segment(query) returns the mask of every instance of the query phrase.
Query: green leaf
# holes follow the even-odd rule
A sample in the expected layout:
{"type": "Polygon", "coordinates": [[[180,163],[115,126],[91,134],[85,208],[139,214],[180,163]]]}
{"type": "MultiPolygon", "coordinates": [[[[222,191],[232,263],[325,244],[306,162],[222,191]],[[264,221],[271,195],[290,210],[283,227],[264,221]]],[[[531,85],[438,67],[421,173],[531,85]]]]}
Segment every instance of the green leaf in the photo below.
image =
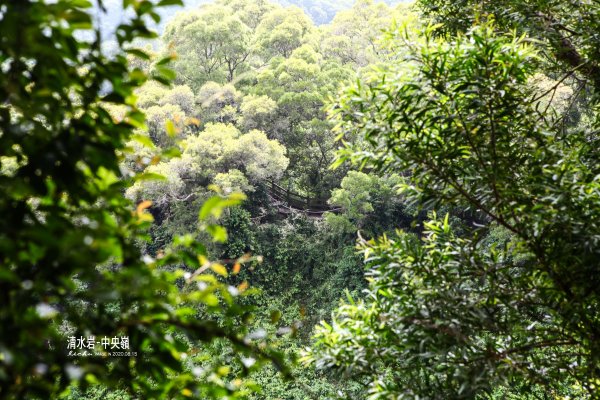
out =
{"type": "Polygon", "coordinates": [[[138,48],[133,48],[125,50],[126,53],[136,56],[138,58],[145,60],[150,60],[150,55],[143,50],[138,48]]]}
{"type": "Polygon", "coordinates": [[[156,147],[152,141],[148,136],[139,134],[131,135],[131,139],[135,140],[137,142],[148,148],[153,149],[156,147]]]}
{"type": "Polygon", "coordinates": [[[173,57],[171,56],[166,56],[168,57],[164,57],[158,61],[157,61],[155,65],[158,66],[163,66],[169,63],[173,60],[173,57]]]}
{"type": "Polygon", "coordinates": [[[218,242],[223,243],[227,241],[227,232],[225,228],[221,226],[217,225],[208,225],[206,228],[208,233],[212,236],[214,241],[218,242]]]}
{"type": "Polygon", "coordinates": [[[165,158],[174,158],[179,157],[181,156],[181,152],[179,148],[175,147],[169,147],[171,148],[164,149],[161,153],[161,155],[165,158]]]}
{"type": "Polygon", "coordinates": [[[165,123],[165,127],[167,135],[172,138],[176,136],[177,134],[177,130],[172,120],[171,119],[167,119],[165,123]]]}
{"type": "Polygon", "coordinates": [[[179,6],[183,6],[184,4],[182,0],[162,0],[156,5],[160,7],[167,6],[171,6],[175,5],[179,6]]]}
{"type": "Polygon", "coordinates": [[[166,180],[168,179],[164,176],[160,174],[149,172],[145,172],[135,176],[134,180],[137,181],[157,180],[162,181],[166,180]]]}
{"type": "Polygon", "coordinates": [[[226,277],[228,276],[228,272],[226,268],[226,267],[221,264],[216,263],[212,263],[210,267],[211,270],[221,276],[226,277]]]}
{"type": "Polygon", "coordinates": [[[221,214],[222,210],[221,203],[223,199],[217,196],[213,196],[204,202],[199,212],[199,220],[206,220],[209,216],[214,215],[216,216],[221,214]]]}

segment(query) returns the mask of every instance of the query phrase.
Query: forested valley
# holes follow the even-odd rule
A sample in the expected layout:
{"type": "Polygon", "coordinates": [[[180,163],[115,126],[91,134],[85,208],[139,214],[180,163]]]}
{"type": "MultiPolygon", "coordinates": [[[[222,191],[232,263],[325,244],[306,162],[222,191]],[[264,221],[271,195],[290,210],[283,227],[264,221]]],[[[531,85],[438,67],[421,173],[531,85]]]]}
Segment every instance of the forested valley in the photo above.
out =
{"type": "Polygon", "coordinates": [[[101,0],[0,1],[0,187],[0,399],[65,399],[69,400],[198,399],[600,399],[600,3],[593,1],[538,0],[379,2],[375,0],[338,1],[198,0],[101,0]]]}

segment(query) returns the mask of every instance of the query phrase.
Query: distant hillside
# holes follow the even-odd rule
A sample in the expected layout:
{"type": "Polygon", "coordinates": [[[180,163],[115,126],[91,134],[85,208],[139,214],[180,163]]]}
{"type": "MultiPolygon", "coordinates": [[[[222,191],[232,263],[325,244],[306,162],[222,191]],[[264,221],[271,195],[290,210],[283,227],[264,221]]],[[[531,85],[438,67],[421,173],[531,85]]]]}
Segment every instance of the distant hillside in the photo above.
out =
{"type": "MultiPolygon", "coordinates": [[[[336,13],[342,10],[350,8],[355,2],[355,0],[280,0],[275,2],[277,2],[284,6],[294,5],[299,7],[307,13],[317,25],[325,24],[331,22],[336,13]]],[[[382,2],[390,5],[394,5],[402,2],[406,2],[408,0],[375,0],[375,2],[382,2]]]]}

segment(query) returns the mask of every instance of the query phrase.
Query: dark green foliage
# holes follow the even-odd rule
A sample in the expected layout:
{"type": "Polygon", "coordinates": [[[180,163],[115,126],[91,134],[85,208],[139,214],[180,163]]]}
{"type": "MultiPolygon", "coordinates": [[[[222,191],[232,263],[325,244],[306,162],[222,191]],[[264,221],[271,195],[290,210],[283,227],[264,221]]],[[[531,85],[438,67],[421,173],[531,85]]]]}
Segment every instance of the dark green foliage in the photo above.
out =
{"type": "Polygon", "coordinates": [[[526,1],[516,0],[505,0],[485,2],[473,0],[462,0],[449,2],[442,0],[418,0],[417,4],[426,16],[438,24],[439,32],[446,34],[454,34],[467,31],[472,25],[487,19],[495,19],[501,29],[507,32],[513,29],[539,41],[539,45],[545,50],[540,55],[550,64],[552,70],[562,75],[567,70],[583,79],[597,91],[600,87],[600,39],[596,33],[600,28],[600,8],[595,1],[586,2],[554,0],[526,1]]]}
{"type": "MultiPolygon", "coordinates": [[[[329,314],[344,294],[344,288],[356,294],[364,287],[364,280],[358,256],[355,252],[352,238],[331,235],[323,224],[304,217],[298,217],[278,224],[264,224],[260,226],[252,226],[252,231],[247,237],[257,245],[256,252],[262,256],[263,262],[252,270],[242,272],[242,276],[250,281],[252,286],[261,289],[263,293],[260,297],[260,305],[270,309],[269,302],[281,305],[284,317],[291,311],[289,323],[293,323],[296,317],[301,317],[302,323],[301,334],[305,337],[309,334],[314,324],[324,318],[329,318],[329,314]],[[300,315],[293,316],[292,309],[301,310],[300,315]]],[[[240,246],[248,246],[248,243],[240,242],[240,246]]]]}
{"type": "MultiPolygon", "coordinates": [[[[250,299],[257,308],[255,325],[273,331],[278,338],[278,347],[292,358],[297,357],[302,348],[310,344],[310,335],[315,324],[322,319],[329,319],[331,311],[347,291],[358,297],[365,286],[363,272],[351,238],[332,234],[326,225],[317,220],[297,216],[275,224],[264,224],[253,227],[258,253],[263,256],[263,262],[250,270],[241,272],[240,276],[248,279],[252,286],[261,290],[261,294],[250,299]],[[275,320],[275,327],[268,327],[275,320]],[[291,330],[292,336],[285,333],[291,330]]],[[[350,379],[341,379],[327,372],[318,371],[298,365],[291,369],[292,380],[286,381],[272,368],[261,369],[250,377],[262,387],[261,392],[250,398],[268,398],[303,399],[332,398],[339,394],[346,398],[361,398],[364,394],[363,387],[350,379]]]]}
{"type": "Polygon", "coordinates": [[[318,365],[367,375],[372,398],[471,398],[505,392],[506,396],[569,395],[579,398],[598,398],[600,342],[599,252],[600,216],[598,138],[584,126],[561,127],[537,105],[541,96],[528,81],[540,65],[535,49],[525,39],[496,33],[494,24],[486,24],[448,41],[434,39],[430,28],[420,39],[398,35],[409,50],[404,62],[386,72],[375,72],[371,78],[348,90],[333,110],[344,134],[358,134],[365,142],[345,150],[340,156],[382,172],[410,172],[410,178],[401,187],[404,198],[422,207],[456,206],[474,211],[480,220],[495,223],[511,233],[489,246],[480,241],[486,230],[466,230],[462,238],[452,235],[448,222],[435,219],[427,224],[422,241],[401,233],[397,240],[382,239],[363,244],[371,280],[365,300],[340,307],[333,325],[322,325],[313,355],[318,365]]]}
{"type": "Polygon", "coordinates": [[[248,253],[255,254],[257,245],[255,235],[252,229],[251,214],[243,208],[237,207],[229,210],[229,215],[224,218],[223,225],[229,232],[228,239],[224,245],[223,254],[224,258],[238,258],[248,253]]]}

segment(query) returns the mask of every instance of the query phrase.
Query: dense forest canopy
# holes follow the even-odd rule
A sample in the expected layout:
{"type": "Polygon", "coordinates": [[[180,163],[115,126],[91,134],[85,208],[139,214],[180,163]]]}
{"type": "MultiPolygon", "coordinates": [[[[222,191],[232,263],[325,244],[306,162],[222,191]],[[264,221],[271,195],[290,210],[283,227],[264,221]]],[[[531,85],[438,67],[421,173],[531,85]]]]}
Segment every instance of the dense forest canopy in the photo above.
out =
{"type": "MultiPolygon", "coordinates": [[[[352,7],[355,1],[351,0],[276,0],[271,2],[286,7],[295,6],[300,8],[317,25],[329,24],[337,14],[352,7]]],[[[109,41],[116,29],[118,25],[126,21],[133,14],[125,12],[121,9],[122,0],[104,0],[101,7],[97,4],[92,4],[95,6],[93,14],[100,29],[104,36],[104,41],[109,41]]],[[[177,13],[196,10],[203,5],[212,3],[212,0],[183,0],[182,4],[166,5],[156,10],[157,14],[161,17],[160,21],[151,23],[151,26],[156,28],[158,32],[162,32],[165,26],[177,13]]],[[[388,0],[380,2],[393,6],[403,2],[407,3],[409,1],[401,0],[388,0]]]]}
{"type": "Polygon", "coordinates": [[[5,100],[0,107],[0,226],[0,399],[237,399],[600,399],[600,183],[598,91],[600,87],[599,2],[501,0],[493,2],[420,0],[416,2],[220,0],[213,1],[143,0],[26,0],[0,2],[0,92],[5,100]]]}

